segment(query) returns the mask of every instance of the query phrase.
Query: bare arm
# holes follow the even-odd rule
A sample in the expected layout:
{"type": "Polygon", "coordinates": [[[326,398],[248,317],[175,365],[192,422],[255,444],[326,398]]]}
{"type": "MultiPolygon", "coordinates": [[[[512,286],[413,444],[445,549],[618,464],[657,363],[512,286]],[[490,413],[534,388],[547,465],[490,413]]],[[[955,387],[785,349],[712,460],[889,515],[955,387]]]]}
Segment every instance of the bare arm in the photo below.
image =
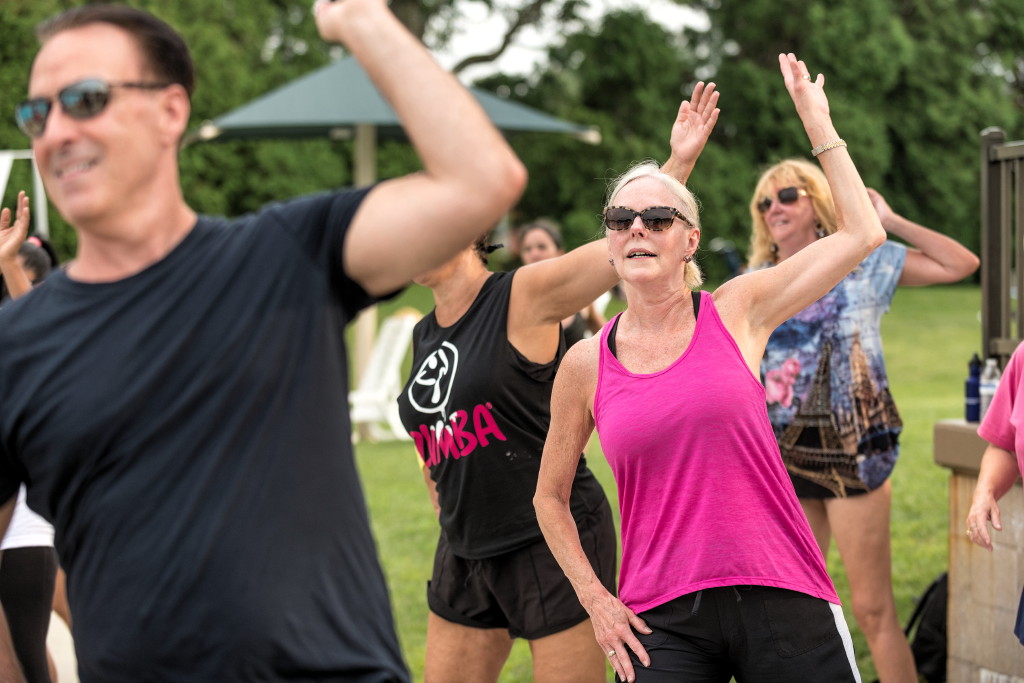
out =
{"type": "Polygon", "coordinates": [[[572,484],[580,454],[594,428],[591,409],[596,383],[599,338],[593,337],[574,345],[563,360],[554,383],[551,407],[551,423],[543,453],[534,503],[540,527],[553,554],[572,585],[582,605],[590,616],[596,639],[606,653],[614,651],[622,655],[609,657],[612,666],[621,679],[634,681],[633,668],[623,649],[627,644],[647,667],[650,663],[649,656],[630,629],[630,625],[646,633],[651,632],[645,623],[603,586],[582,549],[578,531],[569,506],[572,484]]]}
{"type": "MultiPolygon", "coordinates": [[[[837,147],[824,152],[817,157],[827,178],[833,197],[839,229],[836,233],[812,243],[773,268],[748,273],[728,281],[715,292],[716,305],[720,305],[727,325],[739,344],[750,366],[756,369],[769,334],[780,324],[825,294],[885,240],[885,234],[859,174],[846,147],[837,147]]],[[[813,147],[837,140],[839,136],[832,123],[824,90],[824,76],[820,74],[812,82],[803,62],[790,54],[778,56],[783,77],[813,147]]]]}
{"type": "Polygon", "coordinates": [[[583,309],[614,285],[619,279],[615,270],[608,262],[609,256],[606,238],[582,246],[556,258],[544,260],[519,269],[514,276],[508,316],[508,339],[518,351],[533,362],[547,362],[553,358],[557,347],[560,321],[583,309]]]}
{"type": "Polygon", "coordinates": [[[976,271],[980,263],[978,257],[954,239],[909,220],[891,209],[883,196],[874,189],[868,188],[868,192],[882,225],[886,232],[900,238],[914,248],[908,250],[899,284],[907,286],[921,286],[959,281],[976,271]]]}
{"type": "Polygon", "coordinates": [[[30,214],[29,205],[29,199],[23,191],[18,193],[15,218],[12,224],[10,208],[3,208],[0,212],[0,273],[3,277],[12,299],[20,297],[30,291],[32,286],[30,281],[18,261],[18,252],[27,235],[30,214]]]}
{"type": "Polygon", "coordinates": [[[990,444],[983,456],[978,480],[969,512],[966,521],[968,531],[975,530],[967,535],[976,544],[991,551],[992,546],[988,523],[997,531],[1002,529],[997,501],[1010,489],[1020,475],[1014,454],[990,444]]]}
{"type": "Polygon", "coordinates": [[[699,82],[694,88],[690,100],[684,100],[680,105],[677,117],[672,127],[670,137],[671,156],[661,168],[661,172],[673,176],[682,183],[686,183],[717,121],[720,111],[717,107],[719,93],[715,91],[715,83],[710,83],[705,87],[704,82],[699,82]]]}
{"type": "Polygon", "coordinates": [[[372,294],[383,294],[403,285],[417,275],[439,265],[472,242],[473,238],[491,228],[519,197],[526,182],[525,168],[470,94],[451,74],[442,69],[419,41],[404,28],[382,0],[344,0],[340,2],[322,2],[315,6],[318,31],[326,41],[343,43],[359,61],[383,96],[393,107],[422,162],[423,172],[384,182],[371,191],[355,215],[346,238],[344,265],[346,272],[372,294]]]}
{"type": "MultiPolygon", "coordinates": [[[[25,679],[19,662],[14,651],[10,633],[4,612],[4,610],[0,609],[0,683],[24,683],[25,679]]],[[[0,539],[4,536],[12,518],[17,498],[16,494],[0,507],[0,539]]],[[[0,552],[0,561],[2,561],[2,552],[0,552]]]]}

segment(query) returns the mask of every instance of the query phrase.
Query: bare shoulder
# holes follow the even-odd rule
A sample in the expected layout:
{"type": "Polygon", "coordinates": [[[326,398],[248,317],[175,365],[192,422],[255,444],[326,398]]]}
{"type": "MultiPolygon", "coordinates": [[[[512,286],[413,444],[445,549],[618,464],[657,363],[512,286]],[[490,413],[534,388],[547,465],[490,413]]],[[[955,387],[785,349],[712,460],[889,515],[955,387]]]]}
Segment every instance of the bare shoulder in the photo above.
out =
{"type": "Polygon", "coordinates": [[[712,299],[720,317],[727,324],[738,317],[746,318],[752,303],[754,293],[758,285],[760,270],[742,274],[727,281],[712,292],[712,299]]]}
{"type": "Polygon", "coordinates": [[[601,336],[598,334],[575,344],[568,350],[559,367],[556,383],[583,396],[592,394],[597,379],[600,350],[601,336]]]}

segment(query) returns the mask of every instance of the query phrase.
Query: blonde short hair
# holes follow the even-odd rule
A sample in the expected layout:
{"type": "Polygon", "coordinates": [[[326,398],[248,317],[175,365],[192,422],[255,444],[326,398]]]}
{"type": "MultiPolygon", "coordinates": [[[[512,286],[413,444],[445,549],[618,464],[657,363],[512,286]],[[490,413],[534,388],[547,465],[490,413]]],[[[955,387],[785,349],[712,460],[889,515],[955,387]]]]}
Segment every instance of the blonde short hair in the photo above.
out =
{"type": "MultiPolygon", "coordinates": [[[[651,160],[647,160],[636,164],[612,182],[605,202],[606,206],[614,205],[614,199],[627,184],[639,178],[651,177],[656,179],[669,189],[676,198],[679,205],[675,207],[683,214],[692,228],[700,228],[698,203],[694,195],[681,183],[675,178],[667,174],[662,173],[657,163],[651,160]]],[[[685,264],[684,275],[685,284],[692,290],[698,289],[703,282],[703,274],[695,259],[685,264]]]]}

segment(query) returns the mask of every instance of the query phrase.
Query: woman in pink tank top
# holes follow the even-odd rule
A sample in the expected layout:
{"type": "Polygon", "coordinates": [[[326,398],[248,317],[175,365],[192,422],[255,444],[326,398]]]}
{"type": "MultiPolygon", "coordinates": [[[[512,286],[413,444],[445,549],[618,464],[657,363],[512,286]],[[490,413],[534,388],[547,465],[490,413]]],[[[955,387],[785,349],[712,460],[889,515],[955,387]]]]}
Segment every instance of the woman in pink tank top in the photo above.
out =
{"type": "Polygon", "coordinates": [[[748,273],[727,282],[713,293],[694,294],[702,275],[692,260],[701,238],[695,197],[666,169],[650,163],[637,165],[613,185],[604,212],[610,260],[624,283],[628,308],[606,326],[601,335],[575,345],[562,362],[552,395],[551,424],[544,450],[535,504],[543,534],[592,620],[596,637],[619,679],[630,681],[762,681],[859,681],[846,624],[814,538],[789,482],[767,414],[757,370],[769,336],[778,325],[826,293],[886,238],[855,165],[831,121],[822,74],[812,79],[804,63],[791,54],[779,56],[781,74],[832,190],[840,229],[771,269],[748,273]],[[579,455],[595,426],[618,486],[622,523],[622,563],[618,598],[604,588],[591,570],[569,511],[569,488],[579,455]]]}

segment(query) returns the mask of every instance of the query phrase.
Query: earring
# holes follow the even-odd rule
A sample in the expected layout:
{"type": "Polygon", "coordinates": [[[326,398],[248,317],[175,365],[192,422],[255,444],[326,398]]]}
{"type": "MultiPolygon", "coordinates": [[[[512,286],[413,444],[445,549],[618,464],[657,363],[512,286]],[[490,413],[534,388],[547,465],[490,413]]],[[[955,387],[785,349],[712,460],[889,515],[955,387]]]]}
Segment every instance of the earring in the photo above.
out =
{"type": "Polygon", "coordinates": [[[692,256],[688,255],[687,255],[683,257],[684,264],[685,263],[689,264],[692,260],[692,256]]]}
{"type": "Polygon", "coordinates": [[[778,250],[778,245],[774,243],[773,242],[770,246],[770,252],[773,254],[777,254],[778,250]]]}
{"type": "Polygon", "coordinates": [[[615,265],[614,259],[608,259],[608,263],[613,266],[615,265]]]}
{"type": "Polygon", "coordinates": [[[820,223],[816,223],[816,229],[815,233],[817,238],[820,239],[828,235],[827,233],[820,223]]]}

